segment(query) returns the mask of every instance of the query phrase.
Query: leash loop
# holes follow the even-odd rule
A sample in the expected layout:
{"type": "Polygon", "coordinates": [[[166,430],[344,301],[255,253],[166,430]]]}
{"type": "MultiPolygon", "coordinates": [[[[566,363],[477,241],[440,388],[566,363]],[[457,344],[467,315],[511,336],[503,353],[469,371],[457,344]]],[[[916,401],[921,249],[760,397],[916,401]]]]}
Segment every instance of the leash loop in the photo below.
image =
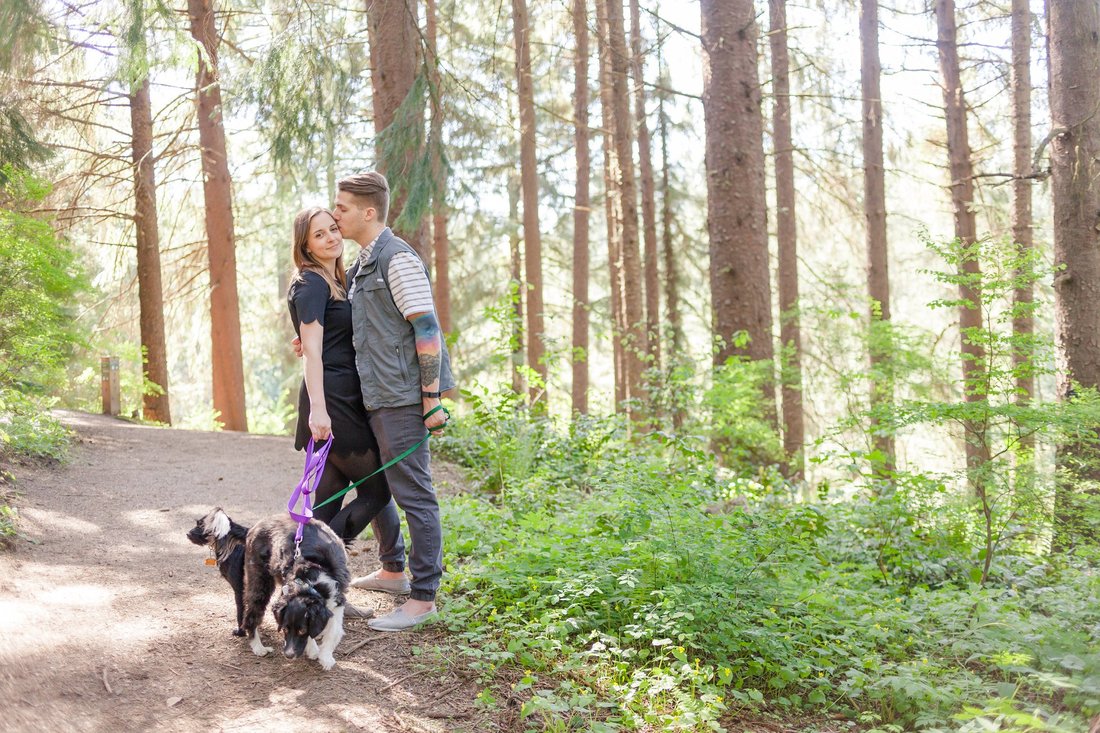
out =
{"type": "Polygon", "coordinates": [[[331,435],[321,447],[315,450],[314,439],[310,438],[306,448],[306,460],[302,478],[293,491],[287,506],[289,514],[298,524],[295,536],[295,558],[300,558],[300,545],[302,541],[305,524],[313,517],[313,509],[311,505],[311,494],[317,489],[332,443],[331,435]],[[302,498],[302,511],[297,511],[298,499],[302,498]]]}

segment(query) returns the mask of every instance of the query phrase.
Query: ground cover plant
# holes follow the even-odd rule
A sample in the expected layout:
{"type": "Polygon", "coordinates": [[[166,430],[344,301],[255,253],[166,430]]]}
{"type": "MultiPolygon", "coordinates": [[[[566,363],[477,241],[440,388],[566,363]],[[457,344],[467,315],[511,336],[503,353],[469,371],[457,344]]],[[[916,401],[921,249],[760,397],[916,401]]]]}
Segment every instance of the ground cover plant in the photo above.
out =
{"type": "Polygon", "coordinates": [[[492,682],[509,680],[531,730],[736,730],[736,716],[751,710],[814,711],[882,730],[980,730],[981,721],[1001,720],[999,730],[1077,730],[1100,709],[1100,655],[1093,651],[1100,636],[1100,579],[1088,567],[1028,554],[1001,553],[993,581],[980,586],[969,578],[973,548],[949,505],[940,518],[912,511],[915,489],[839,502],[798,503],[776,491],[747,494],[744,480],[723,477],[699,439],[673,439],[656,433],[627,440],[620,421],[583,420],[560,432],[546,419],[474,399],[481,409],[443,440],[441,450],[466,461],[481,489],[447,502],[445,522],[450,553],[448,619],[472,668],[481,675],[489,705],[499,697],[492,682]],[[885,515],[893,516],[892,549],[884,554],[875,544],[885,515]],[[709,514],[704,508],[731,495],[741,497],[733,511],[709,514]]]}

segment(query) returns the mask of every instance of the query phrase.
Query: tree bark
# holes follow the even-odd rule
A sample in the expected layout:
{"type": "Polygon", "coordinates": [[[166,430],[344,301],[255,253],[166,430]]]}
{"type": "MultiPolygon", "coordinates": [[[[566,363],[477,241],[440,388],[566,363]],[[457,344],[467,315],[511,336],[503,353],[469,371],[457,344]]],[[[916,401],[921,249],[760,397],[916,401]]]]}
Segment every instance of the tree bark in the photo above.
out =
{"type": "Polygon", "coordinates": [[[643,264],[645,288],[645,335],[646,353],[650,367],[659,368],[661,351],[660,330],[660,279],[656,224],[655,189],[650,136],[647,119],[644,67],[639,0],[630,0],[631,28],[631,71],[634,83],[634,95],[637,138],[643,233],[643,264]]]}
{"type": "Polygon", "coordinates": [[[611,174],[615,181],[616,213],[620,216],[619,229],[621,236],[619,247],[622,274],[621,293],[623,305],[623,373],[627,399],[643,400],[642,380],[645,367],[643,352],[645,345],[645,317],[641,289],[636,285],[642,282],[637,207],[638,194],[633,159],[633,135],[628,88],[629,61],[622,4],[619,0],[597,0],[597,10],[603,17],[599,25],[605,39],[606,54],[601,54],[601,63],[607,63],[612,107],[604,110],[604,124],[610,127],[614,154],[611,158],[611,174]]]}
{"type": "Polygon", "coordinates": [[[511,370],[513,392],[518,394],[524,391],[524,381],[519,368],[524,365],[524,301],[526,293],[524,286],[522,240],[519,231],[519,204],[521,183],[515,175],[509,177],[508,187],[509,201],[509,238],[511,262],[511,287],[515,288],[515,299],[513,305],[511,370]]]}
{"type": "MultiPolygon", "coordinates": [[[[950,178],[950,188],[954,214],[955,236],[965,247],[976,242],[976,218],[973,210],[974,196],[973,169],[967,129],[966,107],[958,57],[954,0],[936,0],[937,42],[943,85],[950,178]]],[[[960,298],[970,303],[972,307],[960,306],[960,335],[965,399],[969,402],[978,402],[985,398],[985,391],[977,389],[984,382],[984,348],[979,344],[969,342],[964,334],[969,329],[982,328],[981,287],[964,284],[960,285],[960,298]]],[[[981,426],[965,425],[964,440],[968,470],[973,478],[975,470],[988,460],[989,443],[981,434],[981,426]]],[[[980,262],[974,257],[965,257],[959,268],[960,274],[980,278],[980,262]]],[[[979,488],[972,477],[972,488],[979,488]]]]}
{"type": "Polygon", "coordinates": [[[439,70],[436,0],[426,0],[426,38],[430,60],[429,72],[431,108],[430,144],[431,148],[432,176],[435,190],[432,204],[433,293],[439,324],[444,333],[452,332],[449,272],[448,214],[446,200],[447,181],[443,158],[443,114],[441,80],[439,70]]]}
{"type": "Polygon", "coordinates": [[[615,411],[623,411],[629,396],[628,379],[626,368],[626,322],[623,295],[624,290],[622,258],[622,200],[617,174],[617,151],[615,145],[612,120],[614,113],[614,102],[609,55],[606,2],[597,0],[596,5],[600,88],[604,186],[604,201],[610,283],[610,308],[615,388],[614,393],[615,411]]]}
{"type": "Polygon", "coordinates": [[[143,416],[145,420],[171,424],[166,343],[165,338],[162,285],[153,147],[153,134],[149,79],[147,74],[141,81],[132,85],[129,97],[132,131],[132,150],[135,190],[135,220],[141,341],[144,353],[143,375],[145,379],[157,385],[162,390],[160,394],[143,393],[143,416]]]}
{"type": "MultiPolygon", "coordinates": [[[[372,88],[372,104],[376,137],[376,154],[380,171],[387,177],[391,190],[388,221],[392,226],[402,214],[413,174],[414,161],[420,153],[421,140],[406,148],[401,155],[385,154],[381,147],[382,133],[396,120],[398,111],[412,89],[417,75],[420,40],[417,17],[418,11],[416,0],[366,0],[372,88]]],[[[423,221],[394,230],[412,246],[426,263],[431,262],[431,252],[423,221]]]]}
{"type": "MultiPolygon", "coordinates": [[[[1034,246],[1032,226],[1032,191],[1029,177],[1032,167],[1031,140],[1031,82],[1030,71],[1031,15],[1028,0],[1012,0],[1012,76],[1014,143],[1013,219],[1012,225],[1014,241],[1022,254],[1030,253],[1034,246]]],[[[1024,312],[1017,313],[1013,320],[1013,331],[1016,336],[1028,338],[1034,333],[1034,319],[1029,307],[1034,299],[1033,286],[1030,281],[1015,288],[1014,301],[1024,312]]],[[[1014,364],[1018,371],[1017,378],[1018,400],[1025,402],[1034,394],[1034,378],[1026,365],[1031,355],[1017,351],[1014,355],[1014,364]]]]}
{"type": "Polygon", "coordinates": [[[573,0],[573,20],[576,45],[574,64],[575,81],[574,100],[575,153],[576,173],[573,242],[573,340],[572,377],[572,409],[574,413],[586,414],[588,410],[587,394],[589,385],[589,285],[590,254],[589,250],[590,182],[588,57],[589,53],[587,0],[573,0]]]}
{"type": "Polygon", "coordinates": [[[673,194],[670,186],[667,119],[664,110],[664,97],[659,100],[659,124],[661,143],[662,169],[661,179],[662,223],[662,246],[665,265],[665,302],[667,318],[670,326],[671,351],[678,355],[683,349],[683,329],[679,303],[678,269],[672,231],[673,217],[673,194]]]}
{"type": "Polygon", "coordinates": [[[199,56],[196,83],[199,133],[204,180],[205,222],[207,235],[211,290],[211,309],[213,392],[213,407],[219,414],[218,420],[226,430],[247,431],[238,294],[236,276],[234,224],[232,206],[232,188],[227,158],[220,87],[216,74],[219,37],[216,31],[212,0],[188,0],[191,34],[203,47],[205,54],[199,56]]]}
{"type": "MultiPolygon", "coordinates": [[[[527,363],[546,383],[548,372],[544,359],[544,311],[540,229],[538,207],[539,196],[536,151],[536,132],[534,98],[530,51],[530,30],[526,0],[512,0],[520,127],[520,159],[523,209],[524,261],[527,288],[527,363]]],[[[538,398],[539,390],[535,385],[530,385],[530,395],[532,399],[538,398]]]]}
{"type": "Polygon", "coordinates": [[[743,354],[754,360],[773,359],[770,271],[767,235],[761,104],[761,92],[757,74],[757,31],[752,0],[702,0],[703,90],[710,249],[710,278],[714,334],[722,341],[714,357],[718,365],[734,354],[743,354]],[[751,340],[744,349],[735,348],[731,337],[738,331],[746,331],[751,340]]]}
{"type": "MultiPolygon", "coordinates": [[[[678,270],[672,232],[673,212],[669,168],[667,117],[664,110],[665,95],[659,93],[658,100],[659,132],[661,143],[661,158],[662,252],[665,265],[664,279],[666,312],[669,325],[669,341],[671,346],[666,364],[671,366],[680,359],[684,352],[682,319],[680,314],[679,297],[678,270]]],[[[674,398],[671,413],[674,427],[681,428],[686,420],[686,414],[680,402],[674,398]]]]}
{"type": "Polygon", "coordinates": [[[789,73],[789,59],[787,38],[786,0],[769,0],[770,16],[770,39],[774,93],[773,136],[776,184],[776,206],[781,344],[791,352],[784,357],[781,391],[784,448],[787,459],[787,475],[799,481],[803,474],[802,452],[804,440],[804,427],[801,394],[801,354],[796,212],[789,73]]]}
{"type": "MultiPolygon", "coordinates": [[[[1095,84],[1100,75],[1100,7],[1096,3],[1053,0],[1048,4],[1050,81],[1052,128],[1056,133],[1051,146],[1054,247],[1055,281],[1055,333],[1059,399],[1070,400],[1076,386],[1100,388],[1100,274],[1100,144],[1100,88],[1095,84]]],[[[1062,486],[1055,497],[1055,550],[1066,550],[1083,540],[1094,545],[1099,541],[1097,527],[1082,516],[1082,510],[1096,511],[1097,496],[1094,491],[1075,493],[1070,486],[1062,486]]],[[[1066,465],[1082,460],[1098,460],[1093,446],[1059,446],[1059,464],[1066,465]]],[[[1100,481],[1100,473],[1093,464],[1079,468],[1077,478],[1100,481]]]]}
{"type": "MultiPolygon", "coordinates": [[[[878,35],[878,0],[861,0],[860,21],[864,188],[864,209],[866,228],[868,294],[871,301],[870,320],[887,322],[891,319],[886,206],[883,156],[882,105],[880,84],[881,70],[878,35]]],[[[876,419],[871,424],[873,447],[882,457],[881,465],[887,472],[894,469],[895,443],[893,435],[882,431],[876,419]]],[[[869,352],[872,374],[882,375],[891,355],[890,345],[872,337],[869,352]]],[[[889,404],[894,401],[894,385],[888,377],[873,378],[870,388],[872,405],[889,404]]]]}
{"type": "MultiPolygon", "coordinates": [[[[669,324],[671,351],[672,355],[680,355],[683,351],[683,329],[679,303],[678,269],[673,239],[673,194],[670,182],[670,164],[668,146],[668,117],[665,111],[666,92],[658,92],[658,119],[661,150],[661,159],[662,253],[665,266],[664,284],[666,315],[669,324]]],[[[663,86],[668,77],[663,65],[663,48],[658,41],[658,57],[662,67],[661,80],[663,86]]]]}

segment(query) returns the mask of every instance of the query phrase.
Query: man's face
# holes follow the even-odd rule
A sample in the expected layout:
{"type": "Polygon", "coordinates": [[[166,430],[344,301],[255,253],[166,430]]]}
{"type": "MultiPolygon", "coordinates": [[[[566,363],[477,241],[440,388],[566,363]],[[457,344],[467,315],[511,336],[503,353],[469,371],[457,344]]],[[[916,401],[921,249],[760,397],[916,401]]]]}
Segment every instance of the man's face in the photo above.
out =
{"type": "Polygon", "coordinates": [[[364,232],[366,225],[374,211],[371,207],[361,208],[355,196],[349,192],[338,191],[333,209],[333,216],[339,227],[341,234],[345,237],[353,240],[362,245],[367,244],[363,240],[364,232]]]}

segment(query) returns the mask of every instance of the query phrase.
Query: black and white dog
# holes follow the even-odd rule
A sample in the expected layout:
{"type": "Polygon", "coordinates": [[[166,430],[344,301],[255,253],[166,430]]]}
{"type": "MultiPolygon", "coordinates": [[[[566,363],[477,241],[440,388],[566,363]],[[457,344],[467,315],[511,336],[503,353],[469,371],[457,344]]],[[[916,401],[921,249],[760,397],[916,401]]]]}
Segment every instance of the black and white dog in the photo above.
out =
{"type": "MultiPolygon", "coordinates": [[[[282,589],[272,608],[278,627],[284,634],[284,656],[293,659],[303,655],[318,660],[324,670],[330,670],[335,664],[333,653],[343,635],[345,596],[350,580],[344,543],[327,525],[311,519],[304,528],[299,557],[295,557],[295,535],[298,524],[284,512],[262,520],[247,531],[241,556],[243,567],[242,606],[238,606],[240,635],[249,637],[252,650],[259,657],[274,651],[262,643],[259,632],[264,612],[277,584],[282,589]]],[[[198,544],[211,544],[193,539],[193,535],[225,541],[237,526],[219,508],[197,522],[188,537],[198,544]]],[[[222,573],[232,585],[235,569],[231,567],[222,573]]],[[[234,561],[231,552],[226,562],[234,561]]]]}

